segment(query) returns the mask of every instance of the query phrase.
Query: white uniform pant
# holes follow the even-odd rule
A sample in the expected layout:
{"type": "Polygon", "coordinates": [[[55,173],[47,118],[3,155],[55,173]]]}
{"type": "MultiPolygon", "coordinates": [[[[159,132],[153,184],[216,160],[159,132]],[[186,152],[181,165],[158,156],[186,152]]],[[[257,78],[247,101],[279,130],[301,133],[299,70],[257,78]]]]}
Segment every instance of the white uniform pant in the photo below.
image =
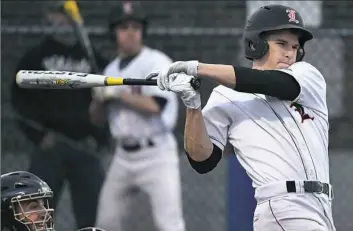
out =
{"type": "Polygon", "coordinates": [[[254,231],[336,231],[334,224],[332,216],[331,201],[327,195],[315,193],[287,193],[285,189],[286,184],[284,183],[278,184],[268,185],[258,189],[255,192],[255,197],[258,202],[254,214],[254,231]]]}
{"type": "Polygon", "coordinates": [[[155,142],[154,148],[146,147],[136,152],[127,152],[119,147],[117,148],[100,195],[100,202],[98,207],[97,220],[96,226],[104,229],[107,231],[123,231],[122,222],[128,212],[130,196],[129,190],[133,187],[137,187],[148,195],[152,207],[153,217],[155,224],[160,231],[185,231],[185,227],[182,209],[181,188],[178,151],[177,144],[174,137],[171,134],[157,137],[152,140],[155,142]]]}

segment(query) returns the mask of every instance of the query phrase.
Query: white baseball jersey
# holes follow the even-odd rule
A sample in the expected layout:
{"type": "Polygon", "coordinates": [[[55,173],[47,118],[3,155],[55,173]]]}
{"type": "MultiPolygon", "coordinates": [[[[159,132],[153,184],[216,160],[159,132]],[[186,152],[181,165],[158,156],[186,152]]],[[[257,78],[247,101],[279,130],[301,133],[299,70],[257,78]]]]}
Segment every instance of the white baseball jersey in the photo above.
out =
{"type": "MultiPolygon", "coordinates": [[[[159,115],[147,115],[125,106],[121,103],[111,104],[108,109],[108,118],[112,135],[117,138],[136,138],[134,139],[150,137],[154,135],[166,132],[171,132],[176,124],[178,112],[178,99],[175,93],[172,92],[162,91],[156,86],[113,86],[118,88],[125,87],[132,89],[142,95],[149,96],[157,96],[165,98],[167,102],[162,113],[159,115]]],[[[142,50],[124,69],[120,70],[119,65],[120,59],[116,58],[108,65],[104,71],[104,75],[111,76],[121,76],[125,78],[138,78],[145,79],[147,75],[170,65],[172,61],[169,57],[162,52],[145,46],[142,50]]]]}
{"type": "MultiPolygon", "coordinates": [[[[170,91],[162,91],[156,86],[118,86],[105,88],[105,93],[109,91],[114,94],[109,88],[113,90],[126,89],[136,91],[145,96],[157,96],[165,98],[167,102],[162,112],[158,115],[153,115],[132,109],[118,101],[108,105],[108,118],[112,135],[118,140],[123,139],[128,142],[138,141],[143,147],[138,150],[131,151],[126,150],[118,143],[115,150],[115,154],[110,166],[107,176],[101,191],[97,212],[97,226],[109,230],[122,231],[123,227],[124,214],[131,199],[130,189],[137,186],[142,191],[147,194],[151,205],[153,218],[157,229],[163,231],[185,231],[185,224],[183,216],[178,150],[177,142],[172,130],[175,126],[178,113],[178,98],[176,94],[170,91]],[[148,137],[154,144],[150,146],[142,143],[148,137]]],[[[103,73],[109,76],[121,76],[125,78],[139,78],[144,79],[150,73],[170,66],[172,60],[161,52],[145,46],[142,51],[125,67],[121,70],[118,65],[121,61],[118,57],[108,65],[103,73]]]]}
{"type": "Polygon", "coordinates": [[[205,123],[209,136],[214,144],[223,149],[228,141],[232,144],[239,160],[253,181],[253,186],[257,187],[273,181],[288,180],[317,180],[329,183],[328,136],[328,111],[326,101],[326,83],[321,73],[313,66],[305,62],[298,62],[281,71],[291,74],[298,82],[301,88],[300,95],[293,102],[281,101],[276,98],[258,94],[241,93],[223,86],[216,87],[210,97],[207,104],[203,109],[205,123]]]}

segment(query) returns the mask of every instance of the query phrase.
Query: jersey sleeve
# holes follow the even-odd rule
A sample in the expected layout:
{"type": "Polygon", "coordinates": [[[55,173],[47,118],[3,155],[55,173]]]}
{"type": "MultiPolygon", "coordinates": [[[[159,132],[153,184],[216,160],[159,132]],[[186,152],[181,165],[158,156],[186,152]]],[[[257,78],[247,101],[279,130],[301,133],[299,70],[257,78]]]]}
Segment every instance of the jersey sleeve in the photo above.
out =
{"type": "Polygon", "coordinates": [[[223,152],[228,140],[228,134],[229,128],[231,124],[231,120],[228,115],[226,108],[229,101],[225,99],[217,92],[213,91],[210,96],[206,104],[202,110],[202,112],[207,132],[213,144],[220,148],[223,152]]]}
{"type": "MultiPolygon", "coordinates": [[[[178,114],[178,98],[176,94],[170,91],[163,91],[158,88],[158,86],[142,86],[142,91],[143,95],[163,98],[167,101],[161,113],[162,122],[163,120],[165,126],[172,130],[176,126],[178,114]]],[[[146,76],[151,73],[162,70],[162,69],[167,67],[172,64],[172,60],[167,56],[161,53],[157,53],[153,59],[153,63],[149,67],[147,71],[146,76]]]]}
{"type": "Polygon", "coordinates": [[[327,115],[328,113],[326,98],[326,82],[323,76],[320,71],[310,64],[305,62],[299,62],[294,64],[287,69],[281,69],[279,70],[287,73],[291,75],[296,79],[300,86],[300,92],[298,96],[294,101],[300,104],[305,107],[309,108],[317,112],[324,113],[322,114],[327,115]]]}

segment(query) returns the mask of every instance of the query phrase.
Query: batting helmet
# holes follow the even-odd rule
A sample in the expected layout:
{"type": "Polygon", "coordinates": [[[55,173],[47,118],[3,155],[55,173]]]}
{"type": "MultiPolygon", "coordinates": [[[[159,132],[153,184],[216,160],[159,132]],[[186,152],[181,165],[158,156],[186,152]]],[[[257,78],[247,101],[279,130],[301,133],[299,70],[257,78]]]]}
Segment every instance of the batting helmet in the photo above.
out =
{"type": "Polygon", "coordinates": [[[297,61],[302,60],[305,54],[304,49],[304,45],[307,41],[312,39],[313,35],[309,31],[304,28],[304,23],[302,18],[300,14],[293,8],[281,5],[268,5],[260,8],[255,12],[251,16],[248,20],[245,26],[243,34],[243,38],[245,50],[245,57],[250,60],[259,59],[263,57],[267,52],[269,48],[268,42],[264,40],[262,36],[264,32],[268,32],[278,30],[289,29],[293,29],[297,31],[299,36],[299,41],[300,47],[297,54],[297,61]]]}
{"type": "Polygon", "coordinates": [[[54,231],[54,226],[53,215],[54,209],[49,207],[49,199],[53,197],[53,193],[47,184],[35,175],[24,171],[17,171],[1,175],[1,220],[2,228],[5,227],[12,231],[27,231],[31,230],[36,231],[54,231]],[[45,203],[41,208],[34,206],[33,211],[26,211],[23,207],[22,203],[40,199],[45,203]],[[38,220],[30,220],[30,215],[36,213],[38,220]]]}
{"type": "Polygon", "coordinates": [[[141,6],[138,2],[127,1],[121,3],[110,11],[108,21],[108,25],[109,33],[111,33],[112,38],[115,39],[115,27],[120,24],[126,21],[131,20],[139,22],[143,25],[143,33],[145,36],[148,24],[148,19],[141,6]]]}

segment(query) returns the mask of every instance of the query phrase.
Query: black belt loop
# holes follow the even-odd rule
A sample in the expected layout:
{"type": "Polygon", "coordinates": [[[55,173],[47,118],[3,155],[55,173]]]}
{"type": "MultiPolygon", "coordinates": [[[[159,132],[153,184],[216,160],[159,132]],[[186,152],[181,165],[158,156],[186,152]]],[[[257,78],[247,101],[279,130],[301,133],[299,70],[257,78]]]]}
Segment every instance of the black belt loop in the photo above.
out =
{"type": "Polygon", "coordinates": [[[295,181],[287,181],[286,184],[287,188],[287,192],[296,192],[296,186],[295,181]]]}

